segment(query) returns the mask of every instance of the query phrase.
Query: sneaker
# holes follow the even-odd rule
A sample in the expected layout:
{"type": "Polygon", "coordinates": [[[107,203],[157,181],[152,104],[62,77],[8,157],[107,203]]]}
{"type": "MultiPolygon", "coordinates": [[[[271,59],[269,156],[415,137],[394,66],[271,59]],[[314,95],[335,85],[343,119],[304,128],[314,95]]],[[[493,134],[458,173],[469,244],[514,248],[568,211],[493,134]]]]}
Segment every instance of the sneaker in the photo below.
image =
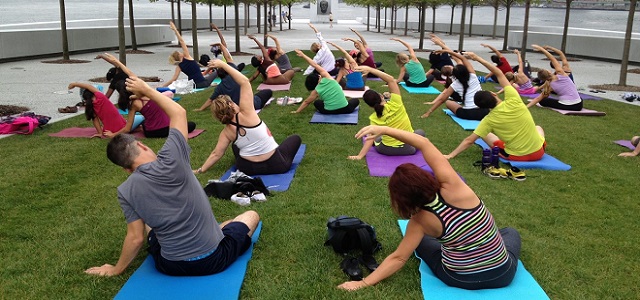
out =
{"type": "Polygon", "coordinates": [[[509,178],[518,181],[522,181],[526,180],[526,176],[525,172],[516,167],[511,167],[511,169],[507,170],[505,170],[504,178],[509,178]]]}
{"type": "Polygon", "coordinates": [[[259,202],[263,202],[267,201],[267,199],[265,195],[262,192],[258,191],[254,191],[251,196],[250,198],[252,201],[259,202]]]}
{"type": "Polygon", "coordinates": [[[241,206],[246,206],[250,205],[251,201],[250,202],[250,197],[247,196],[242,193],[237,193],[233,195],[232,195],[230,200],[235,203],[241,206]]]}
{"type": "Polygon", "coordinates": [[[493,166],[490,166],[486,168],[481,172],[489,177],[495,179],[503,178],[501,174],[505,173],[506,175],[506,170],[503,168],[497,168],[493,166]]]}
{"type": "Polygon", "coordinates": [[[301,97],[296,97],[294,98],[290,98],[291,105],[292,104],[298,104],[302,102],[303,100],[303,98],[301,97]]]}

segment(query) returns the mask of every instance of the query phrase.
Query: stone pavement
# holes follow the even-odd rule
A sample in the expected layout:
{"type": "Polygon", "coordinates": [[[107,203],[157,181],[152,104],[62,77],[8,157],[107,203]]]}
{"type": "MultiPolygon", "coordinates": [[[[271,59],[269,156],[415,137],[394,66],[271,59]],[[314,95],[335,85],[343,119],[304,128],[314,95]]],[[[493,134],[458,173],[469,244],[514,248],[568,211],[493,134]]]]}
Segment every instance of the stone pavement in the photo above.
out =
{"type": "MultiPolygon", "coordinates": [[[[8,104],[26,106],[36,113],[51,116],[53,122],[80,114],[66,114],[58,113],[57,108],[76,104],[81,100],[77,90],[70,94],[65,94],[68,84],[75,81],[86,82],[92,78],[104,76],[111,65],[102,60],[93,60],[99,52],[72,55],[71,58],[92,61],[84,64],[45,64],[40,61],[58,58],[41,58],[0,64],[0,85],[4,91],[0,95],[0,104],[8,104]]],[[[388,41],[392,37],[399,37],[417,48],[419,43],[416,32],[409,36],[401,36],[403,30],[397,31],[398,35],[374,32],[373,26],[370,32],[366,32],[366,24],[343,20],[329,29],[329,24],[316,24],[317,29],[322,32],[325,39],[333,41],[347,49],[352,48],[352,44],[339,40],[344,37],[357,38],[348,28],[354,28],[360,32],[374,51],[405,51],[404,47],[396,42],[388,41]]],[[[140,76],[157,76],[165,80],[171,78],[175,68],[167,63],[169,54],[178,49],[164,45],[155,45],[140,48],[155,54],[132,54],[127,56],[127,66],[140,76]]],[[[617,83],[621,64],[592,60],[583,60],[576,62],[570,62],[579,90],[590,95],[588,85],[597,84],[617,83]]],[[[291,30],[276,31],[270,32],[278,38],[287,52],[296,48],[309,49],[310,44],[316,40],[312,30],[307,25],[307,20],[294,19],[291,30]]],[[[487,60],[491,54],[479,44],[484,43],[490,44],[499,49],[502,47],[502,40],[485,37],[464,37],[465,51],[474,51],[487,60]]],[[[210,54],[208,44],[218,41],[217,33],[206,30],[198,31],[199,54],[210,54]]],[[[548,68],[549,62],[542,60],[543,54],[528,52],[527,59],[533,67],[548,68]]],[[[241,51],[251,53],[258,53],[252,40],[241,36],[241,51]]],[[[628,103],[619,97],[622,92],[610,91],[593,95],[628,103]]],[[[222,31],[231,51],[235,51],[234,30],[222,31]]],[[[457,49],[459,36],[438,35],[453,49],[457,49]]],[[[629,74],[627,84],[640,86],[640,74],[629,74]]],[[[250,63],[250,56],[235,56],[236,62],[250,63]]],[[[504,54],[513,65],[518,61],[513,54],[504,54]]],[[[437,49],[429,40],[425,40],[424,47],[428,49],[437,49]]],[[[184,38],[188,44],[191,40],[191,32],[183,32],[184,38]]],[[[418,57],[428,57],[429,52],[417,52],[418,57]]],[[[476,63],[476,70],[486,72],[485,68],[476,63]]],[[[249,34],[257,34],[257,28],[249,28],[249,34]]],[[[116,102],[116,97],[112,97],[112,101],[116,102]]],[[[102,84],[106,90],[107,84],[102,84]]],[[[632,104],[640,105],[637,101],[632,104]]],[[[285,29],[287,24],[282,24],[285,29]]]]}

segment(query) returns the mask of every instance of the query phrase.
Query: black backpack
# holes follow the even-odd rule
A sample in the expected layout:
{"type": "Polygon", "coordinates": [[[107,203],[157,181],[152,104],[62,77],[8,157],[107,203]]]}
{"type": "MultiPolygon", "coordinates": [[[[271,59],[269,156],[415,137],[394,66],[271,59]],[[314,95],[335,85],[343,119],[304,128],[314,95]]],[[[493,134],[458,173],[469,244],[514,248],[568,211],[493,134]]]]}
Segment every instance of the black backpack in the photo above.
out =
{"type": "Polygon", "coordinates": [[[203,66],[208,66],[208,62],[211,60],[209,56],[206,54],[202,54],[200,57],[199,63],[203,66]]]}
{"type": "Polygon", "coordinates": [[[252,192],[259,191],[268,196],[271,194],[260,177],[251,178],[249,177],[238,177],[235,182],[231,181],[213,181],[208,183],[203,189],[208,197],[214,197],[222,199],[230,199],[232,195],[241,192],[246,195],[251,195],[252,192]]]}
{"type": "Polygon", "coordinates": [[[335,252],[339,254],[345,254],[351,251],[361,251],[365,255],[371,255],[382,248],[381,244],[377,240],[375,230],[372,226],[357,218],[345,216],[340,216],[336,218],[329,218],[327,224],[328,238],[324,246],[331,245],[335,252]]]}

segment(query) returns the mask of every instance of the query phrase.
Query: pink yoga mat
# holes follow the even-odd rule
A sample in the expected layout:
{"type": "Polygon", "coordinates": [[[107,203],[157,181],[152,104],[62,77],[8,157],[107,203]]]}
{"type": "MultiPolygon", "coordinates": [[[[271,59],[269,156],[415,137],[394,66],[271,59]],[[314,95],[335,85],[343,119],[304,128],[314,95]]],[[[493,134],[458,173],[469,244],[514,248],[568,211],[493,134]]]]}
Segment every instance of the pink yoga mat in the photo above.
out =
{"type": "MultiPolygon", "coordinates": [[[[66,128],[59,132],[50,134],[48,135],[54,137],[73,138],[91,138],[96,132],[95,128],[91,127],[84,128],[76,127],[66,128]]],[[[201,129],[196,129],[187,135],[190,139],[195,137],[201,134],[205,130],[201,129]]],[[[132,133],[136,138],[140,139],[145,138],[144,134],[140,129],[132,133]]]]}
{"type": "Polygon", "coordinates": [[[366,88],[362,91],[352,90],[343,90],[345,96],[349,98],[358,99],[363,97],[363,94],[370,88],[367,86],[364,87],[366,88]]]}
{"type": "Polygon", "coordinates": [[[430,169],[423,157],[422,153],[418,151],[414,155],[404,156],[388,156],[378,153],[373,146],[366,154],[366,160],[370,176],[379,177],[390,177],[398,166],[405,163],[411,163],[422,168],[431,170],[430,169]]]}
{"type": "Polygon", "coordinates": [[[544,107],[539,104],[536,104],[537,106],[553,110],[564,115],[572,115],[593,116],[606,116],[606,113],[604,112],[597,111],[584,108],[583,109],[579,111],[575,111],[565,110],[548,107],[544,107]]]}
{"type": "Polygon", "coordinates": [[[280,85],[270,85],[262,83],[258,86],[257,90],[261,90],[270,89],[273,91],[289,91],[291,86],[291,83],[280,85]]]}

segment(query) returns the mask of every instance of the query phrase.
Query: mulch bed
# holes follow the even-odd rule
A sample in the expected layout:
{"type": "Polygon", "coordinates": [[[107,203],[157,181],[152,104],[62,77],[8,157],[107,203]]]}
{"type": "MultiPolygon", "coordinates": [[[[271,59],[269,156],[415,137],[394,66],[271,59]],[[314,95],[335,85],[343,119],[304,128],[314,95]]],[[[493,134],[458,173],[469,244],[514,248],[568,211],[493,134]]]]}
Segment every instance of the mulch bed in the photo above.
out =
{"type": "MultiPolygon", "coordinates": [[[[164,47],[175,48],[181,48],[181,46],[179,45],[168,45],[164,47]]],[[[188,48],[192,48],[194,46],[190,45],[187,45],[188,48]]]]}
{"type": "Polygon", "coordinates": [[[59,60],[40,61],[43,63],[54,64],[71,64],[88,63],[92,61],[85,60],[81,60],[71,59],[67,60],[61,59],[57,59],[59,60]]]}
{"type": "MultiPolygon", "coordinates": [[[[159,77],[155,76],[148,77],[144,76],[138,76],[138,78],[139,78],[146,82],[159,82],[161,81],[159,77]]],[[[89,81],[99,83],[109,83],[111,82],[107,80],[106,77],[96,77],[98,78],[93,78],[89,79],[89,81]]]]}
{"type": "MultiPolygon", "coordinates": [[[[571,62],[575,62],[582,61],[582,59],[571,57],[566,57],[567,61],[571,62]]],[[[546,58],[542,58],[542,60],[550,61],[549,60],[549,59],[545,57],[546,58]]],[[[560,63],[561,61],[561,60],[558,56],[558,58],[556,58],[560,63]]]]}
{"type": "Polygon", "coordinates": [[[29,110],[29,108],[27,107],[11,105],[0,105],[0,116],[8,116],[18,114],[29,110]]]}
{"type": "Polygon", "coordinates": [[[640,68],[635,68],[637,69],[628,69],[628,73],[640,74],[640,68]]]}
{"type": "MultiPolygon", "coordinates": [[[[150,51],[144,50],[126,50],[125,53],[128,54],[153,54],[155,53],[150,51]]],[[[119,53],[119,51],[116,51],[116,53],[119,53]]]]}
{"type": "Polygon", "coordinates": [[[229,53],[233,56],[253,56],[254,54],[243,52],[231,52],[229,53]]]}
{"type": "Polygon", "coordinates": [[[638,86],[630,86],[632,85],[623,86],[615,84],[605,84],[601,85],[589,85],[589,88],[593,89],[606,90],[613,91],[634,92],[640,92],[640,87],[638,86]]]}

